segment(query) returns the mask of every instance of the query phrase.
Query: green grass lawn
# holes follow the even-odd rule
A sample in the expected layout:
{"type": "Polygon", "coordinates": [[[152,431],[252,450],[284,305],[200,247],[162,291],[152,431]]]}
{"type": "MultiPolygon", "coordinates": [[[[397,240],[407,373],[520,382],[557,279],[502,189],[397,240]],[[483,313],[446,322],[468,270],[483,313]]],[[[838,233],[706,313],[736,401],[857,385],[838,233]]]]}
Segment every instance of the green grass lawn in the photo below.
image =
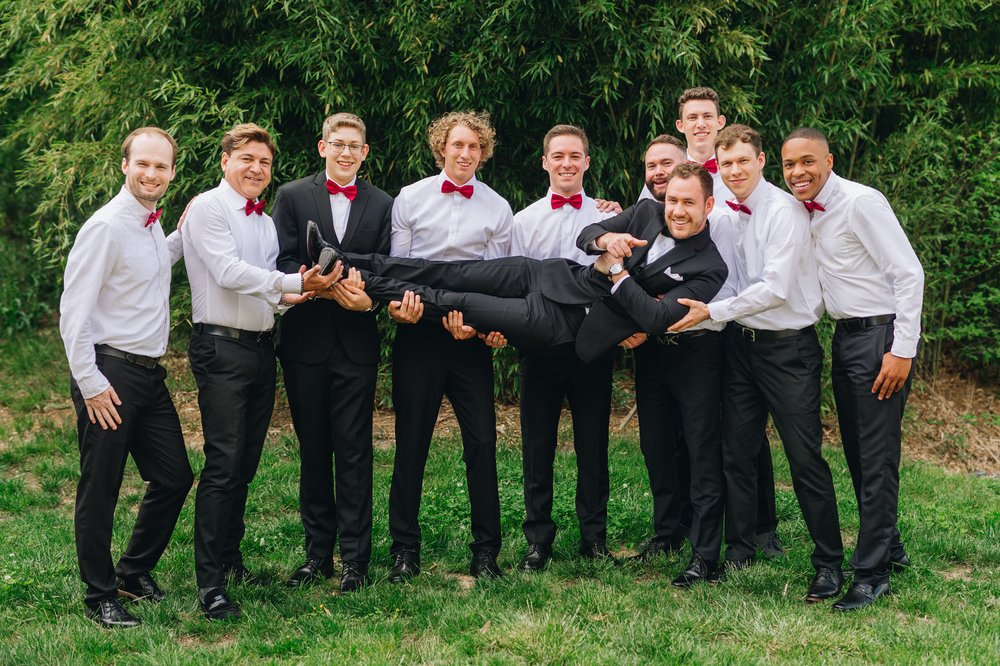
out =
{"type": "MultiPolygon", "coordinates": [[[[503,579],[473,584],[468,576],[469,506],[458,440],[435,440],[428,465],[422,509],[424,572],[409,586],[388,585],[387,499],[393,452],[375,451],[373,586],[359,593],[340,597],[334,583],[293,591],[279,584],[231,590],[246,615],[238,622],[211,623],[203,619],[195,600],[191,493],[170,546],[155,573],[168,596],[160,605],[133,605],[144,625],[132,631],[103,631],[85,618],[73,540],[72,512],[78,466],[75,428],[45,409],[66,395],[68,381],[58,337],[52,331],[0,345],[0,663],[219,663],[250,662],[333,663],[602,663],[905,662],[1000,663],[1000,481],[951,475],[925,463],[906,462],[901,473],[900,527],[914,566],[891,580],[895,595],[856,614],[834,614],[827,605],[807,606],[802,601],[811,574],[810,543],[791,488],[787,464],[779,451],[775,452],[780,530],[789,556],[742,572],[722,586],[676,591],[669,582],[686,562],[689,552],[651,564],[620,567],[587,563],[574,556],[578,537],[573,506],[575,465],[569,450],[557,454],[555,514],[560,529],[551,566],[543,574],[525,575],[513,571],[523,551],[520,453],[516,442],[505,442],[498,452],[504,540],[500,561],[508,573],[503,579]]],[[[298,457],[295,439],[285,436],[269,442],[251,492],[244,549],[249,567],[284,577],[303,559],[302,530],[297,511],[298,457]]],[[[648,534],[651,505],[638,443],[630,437],[612,440],[609,544],[613,550],[629,548],[648,534]]],[[[857,527],[856,506],[841,451],[827,450],[837,486],[845,544],[852,545],[857,527]]],[[[121,495],[114,539],[115,554],[125,545],[143,486],[130,462],[121,495]]],[[[203,462],[200,452],[189,453],[197,475],[203,462]]]]}

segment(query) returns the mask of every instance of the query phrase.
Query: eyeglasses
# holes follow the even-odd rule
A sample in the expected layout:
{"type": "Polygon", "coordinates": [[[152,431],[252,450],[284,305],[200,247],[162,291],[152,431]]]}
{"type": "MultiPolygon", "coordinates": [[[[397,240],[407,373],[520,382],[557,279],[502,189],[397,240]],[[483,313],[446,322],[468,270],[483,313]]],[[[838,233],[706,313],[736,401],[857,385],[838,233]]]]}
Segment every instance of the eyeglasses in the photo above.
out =
{"type": "Polygon", "coordinates": [[[345,148],[348,148],[352,154],[359,154],[364,150],[364,145],[355,143],[348,144],[338,141],[325,141],[336,154],[342,153],[345,148]]]}

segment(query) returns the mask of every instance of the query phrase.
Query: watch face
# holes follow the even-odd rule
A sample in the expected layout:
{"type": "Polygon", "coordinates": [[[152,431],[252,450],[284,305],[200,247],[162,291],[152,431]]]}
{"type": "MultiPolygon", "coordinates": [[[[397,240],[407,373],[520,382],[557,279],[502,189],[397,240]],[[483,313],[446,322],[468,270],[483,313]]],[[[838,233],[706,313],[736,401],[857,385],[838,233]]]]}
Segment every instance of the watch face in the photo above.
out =
{"type": "Polygon", "coordinates": [[[620,263],[614,263],[609,268],[609,275],[617,275],[623,271],[623,265],[620,263]]]}

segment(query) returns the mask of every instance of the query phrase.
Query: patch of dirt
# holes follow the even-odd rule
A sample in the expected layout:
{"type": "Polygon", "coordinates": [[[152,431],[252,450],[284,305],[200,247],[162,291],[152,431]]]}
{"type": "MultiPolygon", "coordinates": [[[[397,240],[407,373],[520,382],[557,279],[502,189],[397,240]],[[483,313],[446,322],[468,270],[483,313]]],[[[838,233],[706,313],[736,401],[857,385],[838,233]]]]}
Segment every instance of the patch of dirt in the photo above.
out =
{"type": "MultiPolygon", "coordinates": [[[[942,371],[932,380],[919,377],[910,396],[904,421],[903,456],[929,462],[954,472],[980,475],[1000,479],[1000,390],[982,386],[954,371],[942,371]]],[[[200,450],[203,445],[196,389],[172,391],[188,449],[200,450]]],[[[498,445],[505,447],[520,447],[520,427],[518,406],[497,404],[498,445]]],[[[373,421],[374,446],[385,451],[394,447],[394,412],[390,409],[375,409],[373,421]]],[[[269,432],[274,437],[294,433],[285,394],[279,391],[269,432]]],[[[172,377],[187,386],[194,386],[185,352],[171,352],[162,361],[172,377]]],[[[612,435],[627,434],[638,437],[638,422],[633,409],[615,410],[611,417],[612,435]]],[[[63,401],[54,401],[38,411],[45,416],[35,419],[32,429],[37,431],[43,418],[61,422],[74,417],[71,401],[67,398],[63,401]]],[[[460,432],[454,410],[445,399],[438,417],[435,433],[439,437],[457,436],[460,432]]],[[[840,438],[835,416],[824,422],[824,442],[839,448],[840,438]]],[[[565,409],[560,427],[560,448],[572,448],[569,412],[565,409]]],[[[7,407],[0,407],[0,426],[10,429],[15,419],[7,407]]],[[[0,441],[1,452],[10,442],[0,441]]]]}
{"type": "Polygon", "coordinates": [[[447,580],[454,582],[460,590],[467,591],[473,589],[477,580],[470,575],[451,573],[446,573],[442,576],[447,580]]]}
{"type": "Polygon", "coordinates": [[[940,572],[943,578],[948,581],[962,580],[963,581],[969,581],[973,580],[973,570],[971,566],[966,564],[961,564],[953,567],[953,568],[946,570],[940,572]]]}

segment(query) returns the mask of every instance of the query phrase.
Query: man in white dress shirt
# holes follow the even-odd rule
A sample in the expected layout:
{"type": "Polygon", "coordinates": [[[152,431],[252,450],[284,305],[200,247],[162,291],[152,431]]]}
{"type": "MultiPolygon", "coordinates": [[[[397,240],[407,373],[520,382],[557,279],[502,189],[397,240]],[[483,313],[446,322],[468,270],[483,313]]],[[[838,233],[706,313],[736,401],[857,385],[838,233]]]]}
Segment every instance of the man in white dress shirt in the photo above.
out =
{"type": "Polygon", "coordinates": [[[684,298],[679,302],[690,307],[689,315],[669,329],[678,332],[704,321],[733,322],[727,327],[725,345],[727,360],[722,402],[723,457],[726,480],[726,560],[717,577],[723,580],[730,572],[750,566],[755,554],[754,532],[757,518],[757,460],[768,413],[773,418],[789,462],[796,496],[815,547],[811,558],[816,571],[805,598],[812,603],[841,593],[843,548],[831,471],[821,454],[820,383],[822,356],[814,326],[824,308],[805,210],[795,199],[761,177],[765,161],[760,135],[745,125],[733,125],[721,131],[716,142],[716,154],[723,179],[736,198],[726,204],[731,209],[736,252],[737,294],[709,304],[684,298]]]}
{"type": "Polygon", "coordinates": [[[195,509],[195,561],[200,603],[208,619],[240,617],[240,607],[229,599],[225,581],[250,582],[253,578],[244,565],[240,544],[245,532],[244,518],[248,486],[256,472],[273,409],[276,367],[273,334],[275,312],[305,300],[310,293],[327,289],[340,275],[339,267],[324,278],[316,267],[289,275],[275,269],[279,247],[275,227],[259,197],[270,182],[275,148],[267,131],[250,123],[238,125],[223,136],[221,164],[224,176],[218,187],[200,195],[190,206],[184,228],[185,263],[191,288],[194,329],[189,345],[189,359],[198,387],[204,437],[205,466],[200,477],[195,509]]]}
{"type": "Polygon", "coordinates": [[[182,247],[178,231],[165,238],[156,206],[175,174],[176,144],[171,136],[157,127],[143,127],[132,132],[123,143],[121,168],[126,179],[121,191],[82,226],[68,257],[60,308],[60,328],[71,370],[71,393],[77,413],[81,473],[77,491],[75,517],[76,545],[81,576],[87,587],[88,617],[105,627],[136,627],[141,622],[118,603],[117,596],[158,602],[165,596],[150,574],[166,547],[193,479],[176,410],[164,382],[166,371],[157,362],[166,350],[169,328],[169,294],[172,264],[181,257],[182,247]],[[115,567],[110,552],[114,513],[126,461],[130,453],[147,485],[128,546],[115,567]]]}
{"type": "MultiPolygon", "coordinates": [[[[529,547],[520,564],[523,571],[541,571],[551,556],[557,526],[552,518],[554,457],[558,439],[558,427],[564,399],[568,400],[573,422],[573,439],[577,465],[576,511],[580,526],[579,552],[586,558],[611,557],[606,545],[607,506],[609,493],[608,466],[608,431],[610,412],[613,356],[610,352],[589,363],[579,359],[571,342],[542,352],[520,351],[520,408],[526,517],[522,528],[529,547]]],[[[613,214],[599,212],[595,201],[583,190],[583,179],[590,162],[588,137],[582,128],[570,125],[555,125],[543,138],[542,168],[549,174],[549,192],[543,197],[515,215],[510,255],[544,259],[562,257],[589,266],[597,258],[577,249],[575,240],[584,227],[613,214]]]]}
{"type": "MultiPolygon", "coordinates": [[[[396,451],[389,503],[389,518],[394,564],[388,578],[392,583],[402,582],[419,573],[421,534],[418,520],[424,470],[441,401],[446,394],[455,410],[461,430],[471,510],[472,552],[471,574],[476,577],[503,575],[496,560],[501,544],[499,494],[496,467],[496,420],[493,397],[492,350],[478,339],[458,340],[436,322],[422,321],[397,327],[393,350],[393,402],[396,413],[396,451]]],[[[435,120],[428,129],[428,142],[440,173],[404,187],[395,200],[392,212],[391,256],[445,261],[489,259],[508,256],[513,213],[507,201],[476,177],[476,173],[492,155],[496,136],[487,113],[451,112],[435,120]]],[[[390,314],[398,312],[399,306],[390,303],[390,314]]],[[[404,298],[403,309],[410,307],[404,298]]]]}
{"type": "Polygon", "coordinates": [[[922,267],[885,196],[872,188],[839,177],[833,170],[833,159],[826,137],[816,129],[800,128],[788,135],[782,148],[782,163],[786,185],[808,212],[826,311],[837,321],[832,350],[832,380],[845,456],[850,469],[859,510],[860,522],[857,544],[851,559],[855,575],[848,593],[832,607],[837,610],[852,610],[869,605],[889,591],[889,573],[909,565],[897,525],[901,422],[913,374],[913,361],[918,347],[924,277],[922,267]]]}

